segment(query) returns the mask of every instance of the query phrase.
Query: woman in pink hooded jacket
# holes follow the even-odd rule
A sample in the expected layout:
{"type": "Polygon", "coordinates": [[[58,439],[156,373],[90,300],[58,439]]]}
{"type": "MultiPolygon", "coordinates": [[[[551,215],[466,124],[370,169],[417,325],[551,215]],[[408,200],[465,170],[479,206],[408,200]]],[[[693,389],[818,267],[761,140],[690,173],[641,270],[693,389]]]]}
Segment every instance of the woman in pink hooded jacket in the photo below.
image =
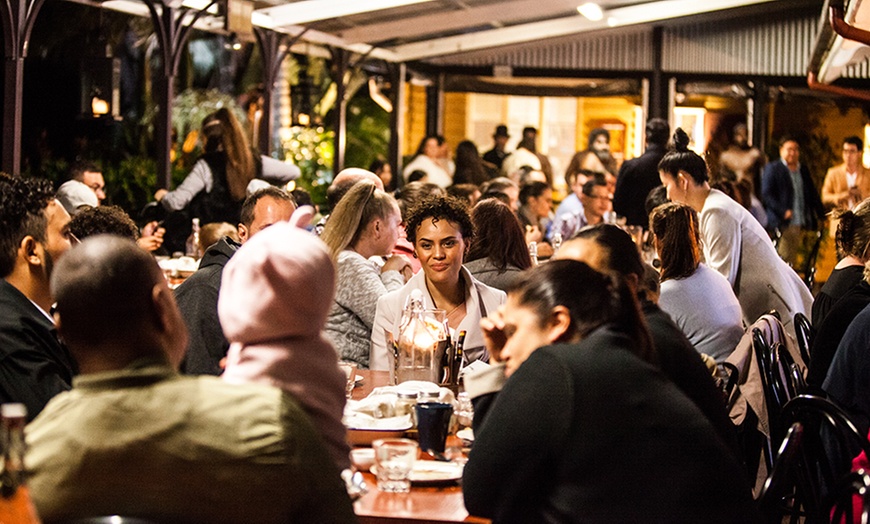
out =
{"type": "Polygon", "coordinates": [[[335,271],[327,246],[316,237],[288,223],[278,223],[259,233],[243,245],[224,268],[218,306],[220,321],[230,345],[223,379],[232,383],[259,383],[273,385],[294,395],[320,432],[328,450],[341,470],[349,466],[346,432],[341,420],[345,403],[345,374],[339,369],[337,353],[321,333],[333,301],[335,286],[335,271]]]}

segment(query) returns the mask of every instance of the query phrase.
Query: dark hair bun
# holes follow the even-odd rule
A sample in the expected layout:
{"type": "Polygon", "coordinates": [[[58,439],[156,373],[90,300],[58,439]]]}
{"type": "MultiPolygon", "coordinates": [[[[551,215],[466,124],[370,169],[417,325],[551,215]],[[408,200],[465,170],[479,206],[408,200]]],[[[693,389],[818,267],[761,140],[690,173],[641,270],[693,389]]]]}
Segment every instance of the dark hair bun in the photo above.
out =
{"type": "Polygon", "coordinates": [[[854,246],[854,237],[856,225],[856,215],[851,211],[846,211],[838,214],[839,221],[835,237],[842,250],[847,254],[851,254],[854,246]]]}
{"type": "Polygon", "coordinates": [[[679,152],[688,152],[689,137],[685,131],[681,128],[677,128],[673,136],[673,141],[675,150],[679,152]]]}

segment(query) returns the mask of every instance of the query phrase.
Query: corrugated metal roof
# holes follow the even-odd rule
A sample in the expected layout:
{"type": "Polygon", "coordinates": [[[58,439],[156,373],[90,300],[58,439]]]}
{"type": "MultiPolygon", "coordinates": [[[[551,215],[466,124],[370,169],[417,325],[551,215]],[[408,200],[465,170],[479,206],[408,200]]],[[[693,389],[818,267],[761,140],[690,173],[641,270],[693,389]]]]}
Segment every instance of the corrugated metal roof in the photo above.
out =
{"type": "MultiPolygon", "coordinates": [[[[818,33],[818,14],[805,12],[790,15],[786,12],[780,15],[762,18],[736,19],[670,26],[663,29],[662,48],[662,70],[667,73],[778,76],[805,77],[814,42],[818,33]]],[[[590,71],[647,71],[652,69],[652,30],[646,27],[622,33],[585,34],[532,43],[478,51],[431,59],[426,62],[444,66],[465,66],[474,67],[504,65],[519,68],[590,71]]],[[[870,65],[865,62],[849,68],[843,76],[851,78],[870,78],[870,65]]]]}
{"type": "Polygon", "coordinates": [[[637,71],[651,69],[653,64],[651,41],[651,28],[642,28],[636,30],[619,33],[592,33],[551,40],[528,45],[518,45],[472,52],[446,57],[431,59],[426,62],[442,65],[475,66],[506,65],[516,68],[520,67],[548,69],[637,71]]]}

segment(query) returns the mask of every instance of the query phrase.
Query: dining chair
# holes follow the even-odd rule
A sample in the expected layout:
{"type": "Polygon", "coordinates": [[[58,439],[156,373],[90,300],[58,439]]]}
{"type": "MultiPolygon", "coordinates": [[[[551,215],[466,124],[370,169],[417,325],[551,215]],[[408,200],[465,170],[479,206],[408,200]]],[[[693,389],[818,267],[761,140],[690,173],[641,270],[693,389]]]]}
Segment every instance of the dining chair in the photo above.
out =
{"type": "Polygon", "coordinates": [[[759,507],[766,520],[771,523],[781,523],[786,517],[790,517],[790,522],[795,522],[801,517],[805,516],[801,509],[801,504],[796,487],[793,474],[803,437],[804,427],[800,422],[795,422],[790,427],[779,448],[771,469],[758,497],[759,507]]]}
{"type": "Polygon", "coordinates": [[[830,510],[826,513],[831,515],[830,522],[848,524],[867,524],[870,520],[870,475],[863,469],[848,474],[841,482],[832,498],[830,510]]]}
{"type": "Polygon", "coordinates": [[[837,498],[836,489],[851,471],[852,459],[862,451],[870,457],[870,444],[865,436],[859,432],[849,414],[829,399],[813,395],[801,395],[789,401],[783,409],[782,422],[790,426],[799,423],[804,429],[791,472],[797,498],[805,511],[808,523],[819,522],[830,522],[831,501],[837,498]]]}
{"type": "Polygon", "coordinates": [[[809,349],[811,345],[813,333],[812,324],[805,314],[798,312],[794,315],[794,326],[797,343],[804,363],[808,366],[810,361],[810,353],[809,349]]]}

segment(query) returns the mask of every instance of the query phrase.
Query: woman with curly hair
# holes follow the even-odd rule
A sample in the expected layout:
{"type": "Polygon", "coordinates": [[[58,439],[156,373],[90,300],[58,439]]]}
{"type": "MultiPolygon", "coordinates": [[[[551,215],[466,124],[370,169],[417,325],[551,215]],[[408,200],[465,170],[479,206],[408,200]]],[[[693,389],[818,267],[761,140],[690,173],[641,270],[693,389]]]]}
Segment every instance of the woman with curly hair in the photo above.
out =
{"type": "Polygon", "coordinates": [[[372,347],[369,365],[372,370],[389,370],[392,359],[387,349],[385,331],[398,335],[398,328],[406,298],[415,288],[423,292],[425,308],[434,308],[446,311],[448,324],[453,332],[466,331],[465,348],[465,361],[488,360],[479,321],[495,310],[505,301],[505,294],[476,280],[463,265],[467,247],[474,236],[474,228],[465,206],[459,200],[449,197],[433,197],[422,201],[410,211],[406,219],[407,239],[413,244],[415,257],[421,261],[422,269],[400,289],[386,294],[379,299],[372,332],[372,347]]]}

